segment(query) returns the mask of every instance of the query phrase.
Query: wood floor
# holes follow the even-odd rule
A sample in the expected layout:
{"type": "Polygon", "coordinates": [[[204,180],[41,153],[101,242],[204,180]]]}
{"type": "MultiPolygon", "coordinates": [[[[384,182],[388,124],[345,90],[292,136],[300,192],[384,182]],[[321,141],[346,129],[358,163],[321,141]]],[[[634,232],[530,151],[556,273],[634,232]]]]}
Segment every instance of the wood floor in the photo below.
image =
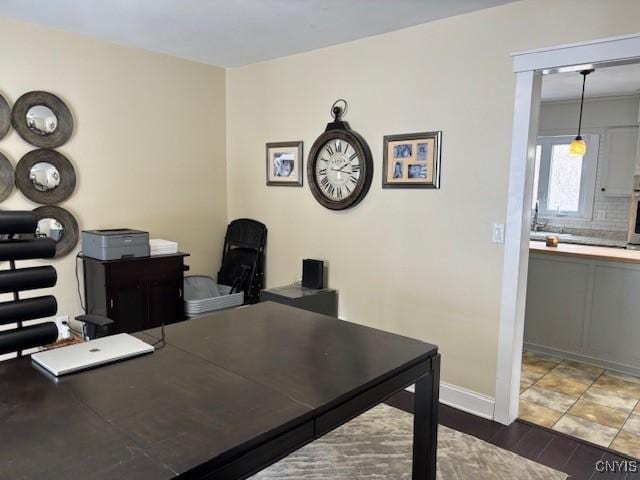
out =
{"type": "MultiPolygon", "coordinates": [[[[570,438],[558,432],[521,421],[517,421],[507,426],[440,404],[440,424],[481,439],[522,456],[568,474],[572,479],[581,480],[631,480],[640,479],[640,473],[611,472],[607,473],[600,473],[595,470],[596,463],[601,460],[610,462],[630,460],[614,454],[605,449],[590,445],[580,440],[570,438]]],[[[403,391],[388,399],[386,403],[413,414],[413,394],[403,391]]],[[[640,470],[640,461],[636,465],[640,470]]]]}

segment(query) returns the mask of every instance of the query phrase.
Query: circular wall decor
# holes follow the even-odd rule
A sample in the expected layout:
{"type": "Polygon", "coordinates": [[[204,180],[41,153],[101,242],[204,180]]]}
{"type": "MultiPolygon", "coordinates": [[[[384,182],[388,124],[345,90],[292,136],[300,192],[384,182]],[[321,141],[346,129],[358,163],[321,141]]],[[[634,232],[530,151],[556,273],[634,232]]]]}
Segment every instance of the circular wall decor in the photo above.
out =
{"type": "Polygon", "coordinates": [[[79,226],[74,216],[66,209],[56,206],[44,206],[38,207],[33,210],[38,220],[38,226],[36,232],[36,236],[53,238],[56,242],[56,251],[55,258],[63,257],[70,253],[78,243],[79,235],[79,226]]]}
{"type": "Polygon", "coordinates": [[[58,97],[50,93],[42,91],[32,91],[21,96],[16,102],[12,110],[11,123],[21,137],[32,145],[44,148],[56,148],[67,142],[71,136],[73,129],[73,119],[70,111],[66,104],[58,97]]]}
{"type": "Polygon", "coordinates": [[[76,176],[73,166],[65,156],[56,151],[47,149],[38,149],[28,153],[17,163],[15,174],[15,181],[16,185],[26,197],[35,202],[47,205],[60,203],[70,197],[76,186],[76,176]]]}
{"type": "Polygon", "coordinates": [[[328,209],[337,210],[342,210],[353,207],[365,197],[369,190],[373,175],[373,158],[368,145],[364,138],[350,128],[349,124],[341,119],[348,108],[346,100],[340,99],[333,103],[331,110],[334,121],[328,124],[324,132],[316,140],[311,148],[307,164],[307,172],[311,192],[319,203],[328,209]]]}
{"type": "Polygon", "coordinates": [[[4,97],[0,94],[0,140],[8,133],[11,123],[11,110],[8,103],[4,97]]]}
{"type": "Polygon", "coordinates": [[[15,178],[14,170],[13,166],[6,156],[0,153],[0,202],[5,200],[11,193],[13,189],[15,178]]]}

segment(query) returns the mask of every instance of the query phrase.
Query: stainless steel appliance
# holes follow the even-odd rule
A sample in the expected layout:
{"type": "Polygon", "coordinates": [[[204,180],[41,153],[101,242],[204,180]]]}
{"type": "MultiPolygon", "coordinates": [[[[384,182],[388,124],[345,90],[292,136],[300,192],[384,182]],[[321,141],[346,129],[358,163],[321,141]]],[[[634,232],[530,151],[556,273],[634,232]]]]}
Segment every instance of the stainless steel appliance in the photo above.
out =
{"type": "Polygon", "coordinates": [[[631,201],[627,242],[627,248],[640,250],[640,175],[634,175],[633,190],[631,201]]]}

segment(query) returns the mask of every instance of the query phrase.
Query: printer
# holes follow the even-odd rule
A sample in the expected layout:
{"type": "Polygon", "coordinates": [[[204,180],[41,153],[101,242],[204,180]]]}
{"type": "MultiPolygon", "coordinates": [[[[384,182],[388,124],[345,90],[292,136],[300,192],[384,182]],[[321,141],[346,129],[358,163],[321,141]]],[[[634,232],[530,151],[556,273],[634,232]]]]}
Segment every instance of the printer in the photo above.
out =
{"type": "Polygon", "coordinates": [[[150,255],[149,232],[123,228],[121,229],[89,230],[82,232],[82,255],[88,257],[100,260],[118,260],[123,258],[140,257],[147,257],[150,255]]]}

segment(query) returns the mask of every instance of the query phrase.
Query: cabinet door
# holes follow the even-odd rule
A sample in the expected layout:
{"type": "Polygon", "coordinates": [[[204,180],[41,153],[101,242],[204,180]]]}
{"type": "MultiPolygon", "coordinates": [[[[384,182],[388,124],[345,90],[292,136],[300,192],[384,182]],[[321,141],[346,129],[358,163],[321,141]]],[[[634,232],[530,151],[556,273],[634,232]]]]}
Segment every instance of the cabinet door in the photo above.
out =
{"type": "Polygon", "coordinates": [[[606,145],[605,150],[603,177],[603,181],[601,187],[602,194],[608,196],[626,196],[631,194],[633,187],[633,175],[635,170],[636,156],[636,149],[638,141],[638,127],[613,127],[608,129],[605,138],[606,145]]]}
{"type": "Polygon", "coordinates": [[[539,346],[549,347],[568,352],[577,352],[581,351],[589,284],[589,263],[545,255],[530,255],[527,289],[524,342],[532,347],[539,346]]]}
{"type": "Polygon", "coordinates": [[[182,279],[174,277],[172,278],[156,279],[149,281],[149,305],[150,307],[148,328],[157,327],[163,323],[166,325],[180,321],[184,319],[183,309],[182,288],[182,279]]]}
{"type": "Polygon", "coordinates": [[[148,302],[148,285],[144,282],[127,282],[114,284],[112,287],[110,302],[111,317],[114,321],[114,327],[115,333],[131,333],[140,331],[146,329],[148,324],[147,318],[149,313],[148,302]]]}
{"type": "Polygon", "coordinates": [[[640,366],[640,331],[638,317],[640,310],[640,298],[638,294],[638,285],[640,285],[640,270],[629,265],[610,263],[612,264],[596,265],[595,271],[594,292],[592,306],[592,318],[590,325],[588,340],[589,353],[595,357],[622,364],[636,367],[640,366]]]}

